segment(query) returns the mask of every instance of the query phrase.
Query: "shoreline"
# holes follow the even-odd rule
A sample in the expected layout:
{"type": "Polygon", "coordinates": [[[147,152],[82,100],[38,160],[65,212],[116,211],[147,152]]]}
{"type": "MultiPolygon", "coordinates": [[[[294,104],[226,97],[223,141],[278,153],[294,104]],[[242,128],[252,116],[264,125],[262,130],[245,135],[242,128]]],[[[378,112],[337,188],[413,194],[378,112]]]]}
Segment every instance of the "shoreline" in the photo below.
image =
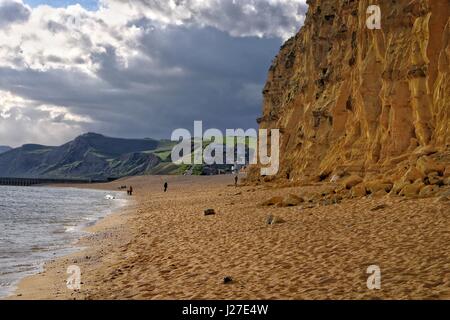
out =
{"type": "Polygon", "coordinates": [[[43,273],[23,279],[12,299],[148,299],[161,300],[184,299],[232,299],[266,300],[291,299],[450,299],[450,255],[448,251],[450,216],[448,203],[438,203],[432,199],[405,199],[398,197],[371,197],[347,200],[335,205],[311,205],[307,203],[291,207],[267,207],[260,204],[272,197],[285,197],[289,194],[319,193],[330,187],[325,184],[279,188],[267,186],[232,186],[232,176],[198,177],[148,177],[131,178],[103,186],[110,189],[122,184],[132,184],[135,190],[134,203],[100,221],[91,228],[92,234],[79,242],[87,248],[79,253],[64,257],[48,264],[43,273]],[[78,264],[82,271],[82,289],[78,292],[68,291],[65,285],[67,265],[78,264]],[[382,290],[369,290],[366,286],[367,266],[379,265],[382,271],[382,290]],[[281,223],[269,226],[265,223],[269,213],[275,215],[281,223]],[[169,180],[169,193],[162,192],[162,181],[169,180]],[[204,216],[205,209],[215,209],[216,215],[204,216]],[[223,284],[223,278],[229,276],[234,280],[229,284],[223,284]]]}
{"type": "MultiPolygon", "coordinates": [[[[125,210],[134,204],[133,199],[121,198],[120,200],[126,203],[118,205],[110,210],[102,216],[95,218],[95,220],[85,223],[81,222],[76,228],[82,234],[72,242],[66,245],[69,252],[44,260],[36,271],[19,279],[11,288],[9,294],[0,298],[0,300],[22,300],[22,297],[29,296],[33,299],[53,299],[54,297],[45,293],[48,289],[42,282],[37,280],[39,276],[45,275],[54,276],[48,269],[54,268],[54,265],[58,265],[62,262],[72,258],[81,257],[86,250],[94,244],[88,239],[103,226],[107,226],[125,210]]],[[[58,184],[54,185],[42,185],[34,187],[58,188],[79,189],[87,189],[101,191],[107,191],[120,192],[120,190],[114,190],[109,186],[103,185],[103,188],[99,188],[97,184],[93,184],[87,187],[82,184],[66,184],[62,185],[58,184]]],[[[67,299],[66,295],[63,299],[67,299]]]]}

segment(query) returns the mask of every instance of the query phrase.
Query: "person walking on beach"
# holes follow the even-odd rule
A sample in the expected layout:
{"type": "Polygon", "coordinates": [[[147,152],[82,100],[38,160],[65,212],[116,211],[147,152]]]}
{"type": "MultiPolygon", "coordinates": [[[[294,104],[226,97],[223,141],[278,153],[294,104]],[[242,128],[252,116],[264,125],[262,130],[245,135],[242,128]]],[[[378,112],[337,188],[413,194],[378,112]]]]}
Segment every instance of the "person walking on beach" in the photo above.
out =
{"type": "Polygon", "coordinates": [[[238,175],[236,175],[234,179],[235,183],[235,187],[239,186],[238,185],[238,178],[239,180],[238,175]]]}
{"type": "Polygon", "coordinates": [[[168,183],[166,181],[164,184],[164,192],[167,192],[168,187],[168,183]]]}
{"type": "Polygon", "coordinates": [[[132,196],[133,192],[133,188],[131,185],[128,191],[128,195],[132,196]]]}

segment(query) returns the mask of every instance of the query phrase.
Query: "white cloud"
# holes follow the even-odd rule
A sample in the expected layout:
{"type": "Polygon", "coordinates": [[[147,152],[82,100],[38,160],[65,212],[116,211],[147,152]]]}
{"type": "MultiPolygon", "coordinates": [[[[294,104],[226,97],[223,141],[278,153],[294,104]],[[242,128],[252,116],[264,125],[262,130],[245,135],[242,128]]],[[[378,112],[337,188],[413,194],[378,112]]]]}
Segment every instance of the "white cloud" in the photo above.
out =
{"type": "Polygon", "coordinates": [[[8,28],[10,25],[23,22],[27,20],[30,14],[30,7],[26,6],[19,0],[0,0],[0,28],[8,28]]]}
{"type": "Polygon", "coordinates": [[[83,133],[82,125],[94,121],[88,116],[78,115],[71,112],[67,107],[41,104],[39,102],[28,100],[5,91],[0,91],[0,136],[5,137],[9,137],[9,145],[14,146],[18,146],[23,143],[23,138],[32,139],[27,141],[35,143],[49,143],[58,145],[67,141],[67,139],[73,137],[73,133],[83,133]]]}
{"type": "Polygon", "coordinates": [[[148,19],[164,25],[196,25],[212,27],[229,33],[234,36],[242,36],[279,37],[286,39],[294,34],[303,22],[306,9],[306,0],[130,0],[126,1],[120,0],[102,0],[103,9],[107,16],[118,17],[117,13],[127,13],[129,20],[136,20],[144,17],[148,19]]]}
{"type": "Polygon", "coordinates": [[[129,60],[140,54],[139,49],[139,37],[153,28],[163,28],[169,26],[212,27],[236,37],[251,36],[288,38],[296,32],[304,20],[305,0],[140,0],[102,0],[99,10],[93,12],[85,9],[78,4],[64,8],[55,8],[44,5],[31,9],[20,0],[0,0],[0,17],[5,16],[4,21],[12,21],[18,20],[22,23],[8,24],[8,28],[0,28],[0,65],[6,66],[46,70],[50,68],[81,68],[85,71],[95,73],[97,67],[90,57],[94,54],[104,53],[110,46],[116,49],[116,58],[125,68],[129,60]],[[138,24],[146,18],[146,25],[138,24]]]}

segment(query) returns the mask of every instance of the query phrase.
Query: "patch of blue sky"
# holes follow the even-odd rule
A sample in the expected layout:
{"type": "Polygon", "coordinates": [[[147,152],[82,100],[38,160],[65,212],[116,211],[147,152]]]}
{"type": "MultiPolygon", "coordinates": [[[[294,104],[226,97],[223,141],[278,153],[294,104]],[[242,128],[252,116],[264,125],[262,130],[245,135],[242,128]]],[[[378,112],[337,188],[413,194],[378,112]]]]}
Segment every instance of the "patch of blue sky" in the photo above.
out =
{"type": "Polygon", "coordinates": [[[97,10],[99,6],[99,1],[97,0],[24,0],[24,2],[32,7],[36,7],[40,5],[45,4],[54,7],[66,7],[70,5],[79,4],[85,8],[85,9],[93,11],[97,10]]]}

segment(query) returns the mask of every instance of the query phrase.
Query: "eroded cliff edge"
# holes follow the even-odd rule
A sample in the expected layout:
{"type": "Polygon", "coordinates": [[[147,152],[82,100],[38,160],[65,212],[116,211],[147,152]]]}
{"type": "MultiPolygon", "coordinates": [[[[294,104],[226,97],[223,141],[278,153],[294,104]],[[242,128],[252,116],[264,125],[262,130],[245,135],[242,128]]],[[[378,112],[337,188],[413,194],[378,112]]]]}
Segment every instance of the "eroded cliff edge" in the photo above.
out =
{"type": "MultiPolygon", "coordinates": [[[[277,176],[265,179],[300,181],[313,181],[357,175],[367,180],[374,180],[393,185],[404,178],[409,169],[416,173],[413,178],[424,180],[430,173],[445,180],[450,172],[450,0],[399,0],[395,1],[343,0],[310,0],[308,13],[304,25],[298,34],[286,42],[272,64],[264,91],[263,116],[258,120],[261,128],[281,129],[280,171],[277,176]],[[378,4],[381,9],[381,30],[369,30],[366,26],[368,5],[378,4]]],[[[250,173],[250,179],[259,180],[259,170],[253,168],[250,173]]]]}

